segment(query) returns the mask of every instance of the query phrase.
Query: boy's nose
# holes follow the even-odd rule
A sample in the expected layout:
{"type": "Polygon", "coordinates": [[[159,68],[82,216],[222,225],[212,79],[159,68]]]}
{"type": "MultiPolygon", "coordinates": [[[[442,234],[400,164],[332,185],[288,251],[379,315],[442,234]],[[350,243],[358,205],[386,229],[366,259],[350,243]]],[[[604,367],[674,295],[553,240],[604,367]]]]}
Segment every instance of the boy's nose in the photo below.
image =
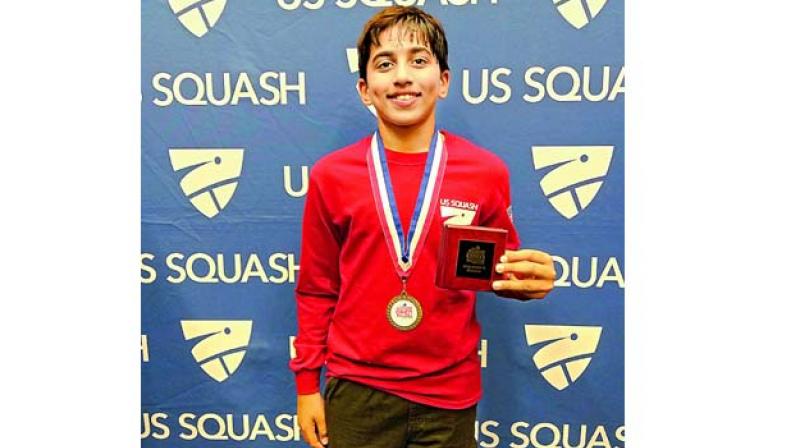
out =
{"type": "Polygon", "coordinates": [[[394,80],[396,84],[402,84],[407,83],[411,81],[410,72],[406,64],[400,63],[396,66],[395,75],[395,80],[394,80]]]}

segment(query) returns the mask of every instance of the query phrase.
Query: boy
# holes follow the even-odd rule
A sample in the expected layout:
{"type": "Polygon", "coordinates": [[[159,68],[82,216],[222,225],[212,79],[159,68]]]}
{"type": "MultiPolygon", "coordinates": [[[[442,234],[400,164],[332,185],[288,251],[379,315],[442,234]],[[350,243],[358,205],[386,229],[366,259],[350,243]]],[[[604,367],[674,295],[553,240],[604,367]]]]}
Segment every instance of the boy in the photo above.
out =
{"type": "MultiPolygon", "coordinates": [[[[497,156],[452,133],[437,129],[435,119],[436,102],[447,95],[450,78],[445,34],[438,20],[416,7],[388,7],[367,22],[358,42],[360,73],[358,87],[363,104],[376,107],[378,128],[375,134],[323,157],[312,169],[302,228],[301,268],[296,293],[298,309],[298,335],[295,341],[296,357],[289,364],[296,375],[299,424],[305,441],[315,448],[396,447],[474,447],[475,408],[481,394],[480,367],[476,350],[481,331],[475,316],[475,292],[434,287],[437,251],[444,221],[439,208],[446,203],[464,211],[460,223],[508,229],[508,248],[519,248],[519,239],[510,217],[510,194],[507,168],[497,156]],[[325,398],[318,391],[321,365],[327,365],[325,398]]],[[[496,294],[519,299],[542,299],[552,288],[555,273],[550,255],[534,250],[508,250],[496,269],[506,277],[493,285],[496,294]]]]}

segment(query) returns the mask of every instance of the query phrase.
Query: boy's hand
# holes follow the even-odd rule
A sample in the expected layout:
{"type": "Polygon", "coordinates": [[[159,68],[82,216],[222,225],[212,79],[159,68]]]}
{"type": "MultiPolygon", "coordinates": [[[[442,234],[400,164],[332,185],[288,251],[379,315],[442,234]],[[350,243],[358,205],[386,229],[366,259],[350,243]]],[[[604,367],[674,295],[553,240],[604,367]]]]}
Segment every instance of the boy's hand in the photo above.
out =
{"type": "Polygon", "coordinates": [[[328,443],[327,431],[324,410],[324,402],[320,393],[319,392],[311,394],[303,395],[298,395],[297,402],[297,413],[298,421],[303,439],[313,448],[324,448],[328,443]]]}
{"type": "Polygon", "coordinates": [[[555,271],[552,257],[548,253],[530,249],[522,249],[517,251],[507,250],[496,267],[496,272],[504,274],[505,280],[499,280],[492,283],[495,294],[506,297],[523,300],[536,299],[543,299],[554,287],[555,271]]]}

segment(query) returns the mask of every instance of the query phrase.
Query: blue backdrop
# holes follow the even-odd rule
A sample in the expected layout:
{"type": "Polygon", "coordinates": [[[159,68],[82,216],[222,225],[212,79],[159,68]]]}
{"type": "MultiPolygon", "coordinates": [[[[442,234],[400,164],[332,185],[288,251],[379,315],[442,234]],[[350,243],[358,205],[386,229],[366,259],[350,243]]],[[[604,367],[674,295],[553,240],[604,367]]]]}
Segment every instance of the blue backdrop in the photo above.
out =
{"type": "Polygon", "coordinates": [[[418,5],[443,21],[450,45],[451,87],[449,97],[438,105],[438,124],[496,152],[510,167],[514,218],[524,245],[554,253],[558,275],[555,289],[546,300],[524,303],[481,294],[477,308],[484,335],[479,349],[483,365],[484,398],[479,405],[475,433],[480,447],[624,447],[624,120],[623,2],[616,0],[233,0],[145,0],[142,4],[142,412],[142,446],[304,446],[296,424],[293,376],[287,367],[296,326],[293,290],[299,267],[300,226],[309,167],[324,154],[373,132],[376,120],[356,96],[357,62],[352,50],[363,23],[380,8],[391,4],[418,5]]]}

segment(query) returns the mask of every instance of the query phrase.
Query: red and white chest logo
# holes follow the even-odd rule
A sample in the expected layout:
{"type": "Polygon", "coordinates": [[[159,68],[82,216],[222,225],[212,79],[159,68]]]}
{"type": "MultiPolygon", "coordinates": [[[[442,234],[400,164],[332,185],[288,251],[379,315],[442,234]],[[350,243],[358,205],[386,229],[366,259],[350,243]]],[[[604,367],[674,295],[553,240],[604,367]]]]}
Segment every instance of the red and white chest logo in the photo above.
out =
{"type": "Polygon", "coordinates": [[[440,212],[444,224],[463,225],[472,225],[479,207],[477,203],[453,199],[442,198],[440,201],[440,212]]]}

